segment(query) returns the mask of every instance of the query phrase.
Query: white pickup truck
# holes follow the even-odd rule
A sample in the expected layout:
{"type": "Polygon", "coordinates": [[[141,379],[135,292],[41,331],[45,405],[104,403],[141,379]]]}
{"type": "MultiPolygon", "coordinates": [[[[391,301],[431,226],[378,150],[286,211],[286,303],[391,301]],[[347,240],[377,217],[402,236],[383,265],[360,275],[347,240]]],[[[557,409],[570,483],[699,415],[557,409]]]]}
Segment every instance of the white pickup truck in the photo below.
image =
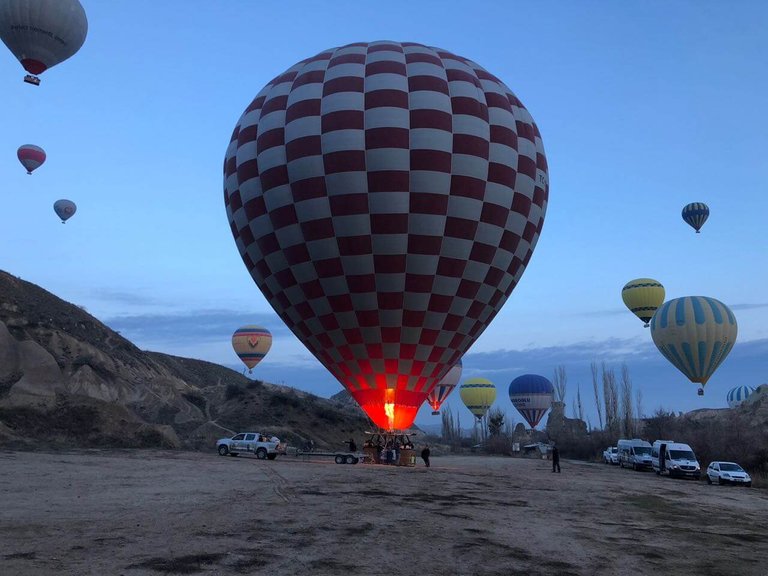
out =
{"type": "Polygon", "coordinates": [[[228,455],[232,456],[236,456],[240,454],[253,454],[259,459],[265,459],[274,460],[278,454],[279,440],[275,437],[270,438],[256,432],[247,432],[245,433],[240,433],[230,438],[226,438],[218,440],[216,446],[219,455],[224,456],[228,455]]]}

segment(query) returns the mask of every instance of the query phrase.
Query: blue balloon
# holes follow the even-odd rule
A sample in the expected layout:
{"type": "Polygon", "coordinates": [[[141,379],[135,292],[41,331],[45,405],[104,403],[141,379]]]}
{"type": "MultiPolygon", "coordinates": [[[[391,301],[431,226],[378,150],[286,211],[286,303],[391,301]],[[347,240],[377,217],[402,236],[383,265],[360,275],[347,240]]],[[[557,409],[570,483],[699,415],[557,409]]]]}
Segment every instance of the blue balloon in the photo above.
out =
{"type": "Polygon", "coordinates": [[[695,229],[696,233],[700,233],[701,228],[708,218],[709,214],[709,209],[706,204],[699,202],[693,202],[695,203],[690,203],[685,206],[682,211],[682,217],[686,223],[695,229]]]}
{"type": "Polygon", "coordinates": [[[509,385],[509,396],[512,403],[532,428],[536,427],[544,415],[551,406],[554,394],[554,386],[548,379],[542,376],[533,374],[525,374],[514,379],[509,385]]]}

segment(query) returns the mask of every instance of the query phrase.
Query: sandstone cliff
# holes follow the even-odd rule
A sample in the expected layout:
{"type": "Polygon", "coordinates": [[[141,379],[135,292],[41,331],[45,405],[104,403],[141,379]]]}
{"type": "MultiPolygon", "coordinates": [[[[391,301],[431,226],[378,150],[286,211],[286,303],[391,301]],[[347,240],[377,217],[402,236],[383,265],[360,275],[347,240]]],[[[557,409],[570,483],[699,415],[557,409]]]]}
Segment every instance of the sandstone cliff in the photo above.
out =
{"type": "Polygon", "coordinates": [[[311,437],[316,443],[333,445],[368,428],[367,418],[342,409],[331,401],[291,389],[250,380],[237,372],[208,362],[143,351],[80,308],[62,300],[35,285],[0,271],[0,443],[26,445],[89,446],[154,446],[211,448],[215,439],[245,429],[271,432],[297,444],[311,437]]]}

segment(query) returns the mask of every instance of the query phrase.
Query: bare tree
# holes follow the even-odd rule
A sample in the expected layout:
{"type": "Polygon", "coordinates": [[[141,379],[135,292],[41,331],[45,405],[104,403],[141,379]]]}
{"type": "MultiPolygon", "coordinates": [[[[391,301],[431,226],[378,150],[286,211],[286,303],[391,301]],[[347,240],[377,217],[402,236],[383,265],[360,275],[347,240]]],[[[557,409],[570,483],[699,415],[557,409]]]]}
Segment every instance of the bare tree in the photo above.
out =
{"type": "Polygon", "coordinates": [[[622,424],[621,428],[626,436],[630,438],[635,437],[635,427],[634,418],[632,384],[628,366],[624,363],[622,367],[621,413],[622,424]]]}
{"type": "Polygon", "coordinates": [[[573,417],[580,420],[584,420],[583,406],[580,394],[580,383],[577,383],[577,392],[576,396],[574,400],[573,409],[573,417]]]}
{"type": "Polygon", "coordinates": [[[618,408],[619,401],[615,375],[613,369],[607,369],[604,361],[602,364],[602,372],[603,390],[605,409],[606,427],[608,431],[614,434],[618,434],[619,417],[618,408]]]}
{"type": "Polygon", "coordinates": [[[598,370],[596,362],[592,361],[590,365],[591,370],[592,374],[592,380],[595,403],[597,411],[599,422],[600,429],[603,429],[603,415],[602,406],[600,400],[599,388],[598,381],[598,370]]]}
{"type": "Polygon", "coordinates": [[[642,399],[642,390],[638,388],[635,393],[636,394],[635,399],[635,404],[636,418],[638,422],[643,420],[642,399]]]}
{"type": "Polygon", "coordinates": [[[453,412],[447,407],[443,407],[441,411],[442,427],[441,434],[444,441],[450,445],[454,449],[460,445],[461,437],[461,431],[460,420],[457,418],[455,422],[454,419],[453,412]]]}
{"type": "Polygon", "coordinates": [[[564,365],[558,365],[554,372],[553,383],[555,395],[555,400],[559,402],[565,402],[566,389],[567,385],[567,377],[566,370],[564,365]]]}

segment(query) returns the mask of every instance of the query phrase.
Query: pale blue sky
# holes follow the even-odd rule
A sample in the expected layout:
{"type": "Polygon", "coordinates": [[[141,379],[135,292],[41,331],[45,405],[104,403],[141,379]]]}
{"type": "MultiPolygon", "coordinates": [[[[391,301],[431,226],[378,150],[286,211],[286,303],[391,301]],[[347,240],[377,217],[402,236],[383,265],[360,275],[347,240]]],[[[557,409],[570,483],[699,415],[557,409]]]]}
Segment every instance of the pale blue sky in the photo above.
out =
{"type": "MultiPolygon", "coordinates": [[[[336,45],[383,39],[414,41],[443,48],[475,60],[507,83],[531,112],[541,131],[550,167],[550,203],[541,239],[519,286],[497,318],[465,357],[465,377],[486,374],[499,386],[499,406],[513,415],[506,391],[510,380],[525,371],[550,375],[558,363],[569,370],[569,393],[589,384],[589,359],[628,364],[648,412],[661,405],[674,410],[723,406],[730,386],[768,382],[768,272],[764,221],[768,206],[768,112],[768,4],[759,1],[517,2],[301,2],[170,0],[163,1],[81,0],[89,17],[89,36],[77,56],[43,74],[41,87],[23,84],[21,66],[4,47],[0,57],[1,116],[0,169],[4,206],[0,216],[0,267],[81,306],[143,347],[237,366],[230,344],[231,332],[242,323],[262,323],[276,334],[274,348],[253,375],[329,395],[341,388],[285,328],[254,285],[238,255],[224,211],[221,170],[226,147],[238,116],[265,83],[299,60],[336,45]],[[669,297],[706,294],[732,306],[739,322],[739,343],[699,399],[688,381],[656,353],[646,328],[623,307],[619,290],[629,279],[648,276],[663,282],[669,297]],[[16,160],[16,148],[23,143],[41,144],[49,154],[47,163],[29,178],[16,160]],[[698,236],[679,217],[683,204],[703,200],[711,207],[711,217],[698,236]],[[75,200],[79,212],[63,227],[51,208],[59,197],[75,200]]],[[[434,422],[425,410],[416,422],[434,422]]]]}

